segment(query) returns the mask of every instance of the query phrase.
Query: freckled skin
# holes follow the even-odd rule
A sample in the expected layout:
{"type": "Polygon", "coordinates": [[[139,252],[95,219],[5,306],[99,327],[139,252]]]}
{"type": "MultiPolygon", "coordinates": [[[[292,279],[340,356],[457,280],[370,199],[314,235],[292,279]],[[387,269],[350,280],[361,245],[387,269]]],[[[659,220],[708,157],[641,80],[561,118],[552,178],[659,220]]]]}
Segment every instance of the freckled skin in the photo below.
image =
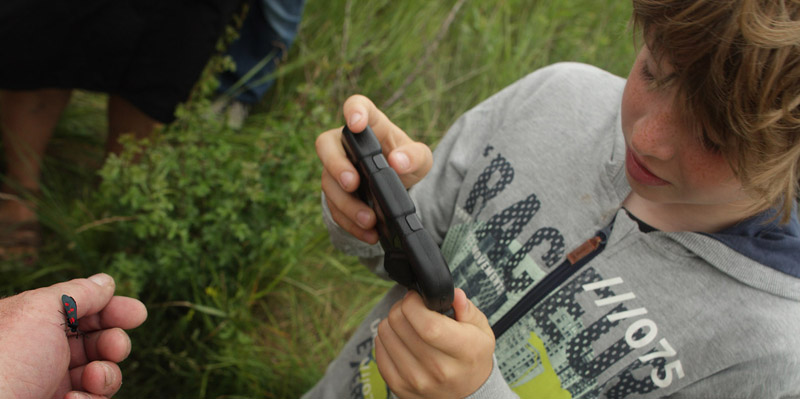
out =
{"type": "Polygon", "coordinates": [[[707,150],[682,122],[673,105],[675,87],[654,88],[648,79],[647,71],[658,77],[665,77],[672,73],[671,66],[665,61],[658,65],[645,45],[640,52],[633,66],[624,90],[622,102],[622,127],[627,147],[650,173],[664,180],[667,184],[646,184],[633,178],[628,170],[627,177],[633,191],[623,204],[632,212],[655,227],[667,231],[687,230],[713,232],[755,213],[746,209],[753,201],[743,193],[741,184],[722,155],[707,150]]]}

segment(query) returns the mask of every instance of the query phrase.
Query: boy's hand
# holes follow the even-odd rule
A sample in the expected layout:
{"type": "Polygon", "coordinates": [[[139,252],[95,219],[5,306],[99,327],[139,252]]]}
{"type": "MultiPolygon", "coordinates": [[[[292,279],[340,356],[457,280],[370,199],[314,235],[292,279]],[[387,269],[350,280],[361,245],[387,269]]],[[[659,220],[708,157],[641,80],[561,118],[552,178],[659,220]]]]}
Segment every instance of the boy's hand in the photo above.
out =
{"type": "MultiPolygon", "coordinates": [[[[375,229],[376,217],[373,210],[353,194],[360,184],[358,173],[346,156],[341,140],[341,127],[323,133],[316,139],[316,151],[323,165],[322,187],[334,221],[351,234],[363,241],[373,244],[379,240],[375,229]]],[[[380,142],[385,156],[390,166],[397,172],[407,189],[424,177],[433,165],[431,149],[423,143],[413,141],[399,128],[395,125],[365,96],[355,95],[347,99],[344,105],[344,116],[348,126],[354,132],[361,132],[369,124],[380,142]]]]}
{"type": "Polygon", "coordinates": [[[379,324],[375,345],[376,361],[381,374],[391,390],[400,398],[463,398],[478,390],[489,377],[492,369],[495,338],[484,314],[468,300],[462,289],[455,289],[454,305],[456,321],[427,309],[418,293],[411,291],[391,309],[388,317],[379,324]]]}

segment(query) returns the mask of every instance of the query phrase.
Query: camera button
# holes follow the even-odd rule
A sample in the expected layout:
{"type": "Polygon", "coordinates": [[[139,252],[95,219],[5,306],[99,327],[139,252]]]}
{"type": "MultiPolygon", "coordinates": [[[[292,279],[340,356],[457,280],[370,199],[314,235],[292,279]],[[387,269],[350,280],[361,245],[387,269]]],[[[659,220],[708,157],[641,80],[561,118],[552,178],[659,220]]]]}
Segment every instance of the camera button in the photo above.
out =
{"type": "Polygon", "coordinates": [[[420,220],[419,219],[416,214],[411,214],[406,217],[406,221],[411,229],[412,231],[416,231],[422,229],[423,227],[420,220]]]}
{"type": "Polygon", "coordinates": [[[389,167],[388,163],[383,154],[378,154],[372,157],[374,163],[378,170],[384,169],[389,167]]]}

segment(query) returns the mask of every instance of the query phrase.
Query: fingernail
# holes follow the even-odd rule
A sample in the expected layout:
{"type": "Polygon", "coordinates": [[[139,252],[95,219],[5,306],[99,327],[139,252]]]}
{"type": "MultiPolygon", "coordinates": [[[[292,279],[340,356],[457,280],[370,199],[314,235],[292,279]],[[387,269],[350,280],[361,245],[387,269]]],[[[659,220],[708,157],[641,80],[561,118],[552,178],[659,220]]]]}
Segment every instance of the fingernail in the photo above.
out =
{"type": "Polygon", "coordinates": [[[399,166],[402,171],[408,170],[410,166],[410,160],[408,156],[404,153],[402,152],[398,152],[393,155],[393,156],[397,165],[399,166]]]}
{"type": "Polygon", "coordinates": [[[352,114],[349,119],[348,124],[351,127],[355,124],[362,119],[362,115],[360,113],[356,112],[357,113],[352,114]]]}
{"type": "Polygon", "coordinates": [[[340,184],[346,189],[350,188],[354,183],[355,181],[355,175],[351,172],[347,171],[340,173],[340,184]]]}
{"type": "Polygon", "coordinates": [[[114,371],[108,364],[102,363],[102,367],[103,366],[105,370],[104,374],[105,374],[104,384],[106,388],[109,387],[113,386],[115,384],[114,371]]]}
{"type": "Polygon", "coordinates": [[[67,399],[91,399],[90,396],[82,392],[73,391],[68,393],[65,397],[67,399]]]}
{"type": "Polygon", "coordinates": [[[101,286],[105,286],[112,283],[113,279],[107,274],[103,273],[99,273],[87,278],[91,281],[101,286]]]}
{"type": "Polygon", "coordinates": [[[379,239],[377,234],[373,231],[368,231],[370,232],[365,233],[363,237],[365,241],[372,243],[376,243],[379,239]]]}
{"type": "Polygon", "coordinates": [[[357,212],[356,217],[358,223],[360,227],[365,228],[370,221],[370,216],[369,212],[365,210],[360,210],[362,211],[357,212]]]}

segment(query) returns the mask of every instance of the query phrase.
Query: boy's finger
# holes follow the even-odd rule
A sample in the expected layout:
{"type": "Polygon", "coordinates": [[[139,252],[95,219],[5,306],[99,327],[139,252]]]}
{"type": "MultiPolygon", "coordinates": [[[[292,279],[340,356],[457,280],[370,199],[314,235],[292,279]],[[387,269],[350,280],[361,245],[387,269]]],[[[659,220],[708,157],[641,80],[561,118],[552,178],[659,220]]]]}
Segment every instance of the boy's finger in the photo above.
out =
{"type": "Polygon", "coordinates": [[[397,367],[392,359],[389,355],[384,345],[379,336],[376,336],[374,340],[375,352],[375,360],[379,371],[386,384],[393,389],[397,389],[402,382],[402,380],[398,372],[397,367]]]}
{"type": "Polygon", "coordinates": [[[456,288],[454,294],[454,299],[453,306],[455,313],[455,317],[457,321],[474,325],[489,335],[493,336],[493,333],[486,317],[466,296],[465,292],[461,288],[456,288]]]}
{"type": "Polygon", "coordinates": [[[415,356],[417,352],[425,351],[427,346],[415,346],[407,345],[398,335],[386,318],[378,326],[378,336],[388,356],[392,359],[392,363],[396,366],[397,372],[404,380],[412,379],[414,374],[423,369],[423,366],[415,356]]]}
{"type": "Polygon", "coordinates": [[[328,205],[331,216],[336,223],[343,229],[355,237],[369,244],[376,244],[379,240],[377,231],[374,228],[367,230],[361,228],[346,215],[336,208],[331,206],[330,201],[328,205]]]}
{"type": "Polygon", "coordinates": [[[333,180],[323,175],[322,182],[325,200],[330,216],[337,225],[355,237],[367,243],[372,244],[377,243],[378,239],[377,231],[375,229],[375,218],[374,211],[363,203],[350,194],[341,190],[333,180]],[[342,209],[347,209],[347,213],[343,212],[342,209]],[[361,225],[367,226],[367,228],[362,227],[361,225]],[[355,221],[360,219],[360,223],[355,221]]]}
{"type": "Polygon", "coordinates": [[[388,119],[374,104],[370,99],[362,95],[357,94],[349,97],[343,105],[343,109],[344,117],[348,127],[352,131],[356,133],[363,131],[368,124],[374,129],[385,126],[388,119]]]}
{"type": "MultiPolygon", "coordinates": [[[[475,307],[469,303],[474,309],[470,309],[463,303],[458,303],[454,299],[454,306],[456,314],[456,320],[425,308],[421,297],[414,291],[412,295],[405,299],[409,300],[409,306],[414,306],[415,312],[410,308],[406,314],[410,323],[426,343],[444,353],[455,357],[464,350],[463,342],[468,342],[476,326],[489,337],[494,338],[490,326],[483,315],[483,323],[480,318],[483,314],[475,307]],[[459,319],[459,311],[461,315],[464,319],[459,319]],[[477,317],[474,312],[481,315],[477,317]]],[[[468,302],[462,290],[457,289],[455,296],[461,295],[462,301],[468,302]]]]}
{"type": "Polygon", "coordinates": [[[460,346],[460,344],[453,341],[453,331],[459,328],[458,322],[446,316],[430,310],[425,305],[421,297],[418,292],[411,290],[402,301],[402,309],[404,314],[413,328],[423,341],[429,345],[442,351],[448,353],[451,346],[460,346]]]}
{"type": "Polygon", "coordinates": [[[428,310],[424,306],[418,309],[416,301],[410,306],[406,302],[411,294],[407,293],[405,298],[394,305],[390,311],[387,317],[381,324],[385,323],[410,351],[420,364],[425,365],[432,364],[431,359],[442,355],[439,350],[431,346],[422,338],[409,321],[406,312],[414,313],[428,310]]]}
{"type": "Polygon", "coordinates": [[[398,174],[405,187],[411,187],[425,176],[430,170],[433,164],[433,158],[431,150],[428,146],[423,143],[417,142],[410,142],[396,148],[391,152],[387,158],[388,163],[398,174]]]}
{"type": "Polygon", "coordinates": [[[387,155],[397,147],[413,141],[381,111],[378,109],[370,99],[362,95],[353,95],[346,100],[343,106],[344,115],[348,127],[355,133],[362,132],[366,127],[368,123],[371,127],[381,145],[385,155],[387,155]]]}
{"type": "MultiPolygon", "coordinates": [[[[342,213],[346,218],[355,223],[362,229],[366,230],[374,228],[375,222],[375,216],[374,212],[369,206],[352,194],[341,189],[333,177],[324,170],[321,178],[321,185],[329,209],[334,217],[334,210],[342,213]]],[[[335,219],[337,223],[340,221],[335,219]]]]}
{"type": "Polygon", "coordinates": [[[329,130],[323,133],[318,136],[315,142],[315,146],[318,157],[322,163],[324,169],[330,176],[334,178],[342,189],[347,192],[352,192],[356,190],[359,184],[359,176],[354,166],[347,157],[343,146],[341,142],[341,128],[329,130]]]}

